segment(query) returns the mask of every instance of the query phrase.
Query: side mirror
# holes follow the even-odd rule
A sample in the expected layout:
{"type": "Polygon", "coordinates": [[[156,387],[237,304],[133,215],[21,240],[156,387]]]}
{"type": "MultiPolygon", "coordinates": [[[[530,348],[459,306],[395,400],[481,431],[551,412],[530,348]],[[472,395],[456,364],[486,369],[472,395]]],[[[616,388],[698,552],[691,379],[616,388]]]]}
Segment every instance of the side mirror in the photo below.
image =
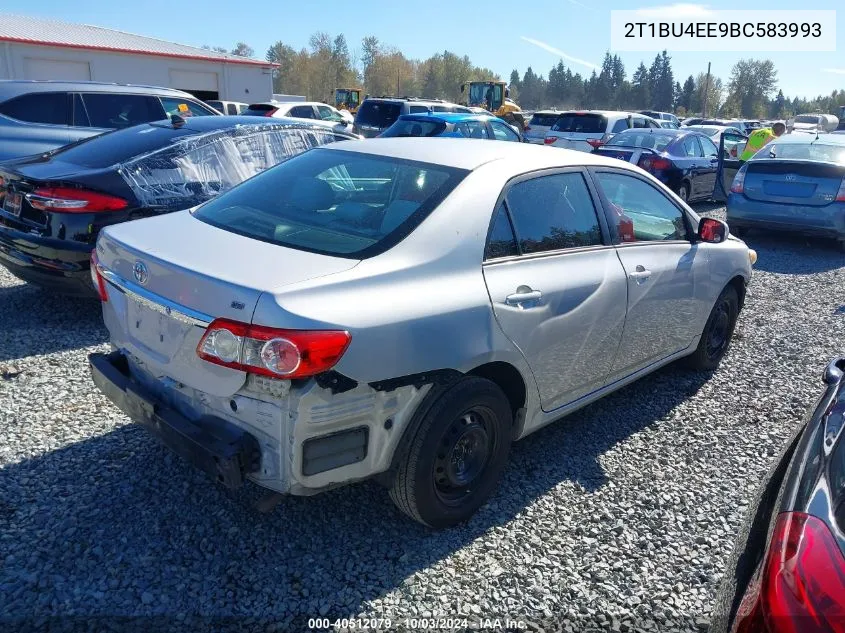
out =
{"type": "Polygon", "coordinates": [[[729,231],[727,224],[719,220],[712,218],[702,218],[699,225],[698,232],[698,241],[716,244],[724,242],[727,238],[729,231]]]}

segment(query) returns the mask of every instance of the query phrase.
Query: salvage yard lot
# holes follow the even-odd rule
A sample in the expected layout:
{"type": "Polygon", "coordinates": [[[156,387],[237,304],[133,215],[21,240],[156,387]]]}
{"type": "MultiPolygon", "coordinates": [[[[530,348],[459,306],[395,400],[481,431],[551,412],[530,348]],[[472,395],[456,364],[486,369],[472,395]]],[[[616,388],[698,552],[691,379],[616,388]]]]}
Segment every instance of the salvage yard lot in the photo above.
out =
{"type": "MultiPolygon", "coordinates": [[[[0,616],[32,624],[37,617],[66,616],[167,615],[155,627],[197,616],[236,616],[240,630],[265,630],[268,622],[304,631],[307,617],[380,616],[399,624],[409,616],[518,617],[556,631],[566,619],[579,631],[589,622],[602,629],[652,628],[668,620],[690,631],[705,628],[721,570],[758,479],[821,390],[821,371],[832,356],[845,353],[845,257],[829,243],[767,236],[756,231],[747,240],[760,256],[730,352],[715,375],[693,374],[671,365],[515,445],[502,485],[491,501],[466,525],[436,534],[406,519],[374,483],[356,485],[311,498],[288,498],[270,514],[258,514],[251,505],[263,494],[253,485],[229,493],[180,461],[112,406],[89,381],[86,354],[107,348],[98,303],[55,298],[0,272],[0,616]]],[[[708,215],[724,218],[723,210],[710,205],[708,215]]]]}

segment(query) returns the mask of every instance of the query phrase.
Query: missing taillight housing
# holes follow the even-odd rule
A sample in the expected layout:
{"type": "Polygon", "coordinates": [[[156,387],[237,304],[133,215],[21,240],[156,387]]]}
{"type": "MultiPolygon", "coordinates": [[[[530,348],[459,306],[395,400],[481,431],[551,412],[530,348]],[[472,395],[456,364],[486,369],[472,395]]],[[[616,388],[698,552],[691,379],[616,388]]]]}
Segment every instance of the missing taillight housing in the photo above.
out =
{"type": "Polygon", "coordinates": [[[303,378],[321,373],[333,367],[340,359],[350,343],[351,337],[348,332],[340,330],[289,330],[241,323],[225,319],[216,319],[208,327],[197,347],[197,356],[209,362],[254,374],[285,379],[303,378]]]}
{"type": "Polygon", "coordinates": [[[764,561],[760,580],[743,599],[733,631],[740,633],[801,633],[811,631],[845,633],[845,560],[831,531],[820,518],[800,512],[786,512],[778,517],[766,557],[764,561]]]}
{"type": "Polygon", "coordinates": [[[90,272],[93,285],[102,303],[108,301],[108,294],[105,280],[101,272],[99,265],[99,261],[95,250],[91,251],[90,264],[90,272]]]}
{"type": "Polygon", "coordinates": [[[43,211],[67,213],[81,213],[119,211],[128,207],[128,202],[123,198],[89,190],[70,187],[40,187],[25,196],[33,208],[43,211]]]}

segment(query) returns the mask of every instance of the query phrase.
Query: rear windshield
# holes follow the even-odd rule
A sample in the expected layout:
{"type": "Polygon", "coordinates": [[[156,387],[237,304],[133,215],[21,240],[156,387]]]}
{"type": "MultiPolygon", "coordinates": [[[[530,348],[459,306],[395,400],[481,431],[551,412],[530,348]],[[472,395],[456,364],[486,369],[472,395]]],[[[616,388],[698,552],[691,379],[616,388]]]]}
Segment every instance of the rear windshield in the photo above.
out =
{"type": "Polygon", "coordinates": [[[605,144],[608,146],[615,146],[653,149],[662,153],[665,149],[676,137],[673,135],[653,133],[646,131],[627,131],[616,135],[605,144]]]}
{"type": "Polygon", "coordinates": [[[598,114],[565,114],[560,116],[552,128],[553,131],[577,133],[604,133],[607,127],[607,120],[605,116],[598,114]]]}
{"type": "Polygon", "coordinates": [[[359,108],[356,118],[356,124],[360,124],[381,128],[386,128],[393,124],[398,118],[401,112],[401,106],[397,103],[366,100],[359,108]]]}
{"type": "Polygon", "coordinates": [[[817,142],[811,143],[771,143],[752,157],[752,161],[769,160],[806,160],[833,163],[845,165],[845,145],[833,144],[824,144],[817,142]]]}
{"type": "Polygon", "coordinates": [[[168,146],[181,138],[195,134],[195,132],[184,128],[178,129],[170,125],[141,125],[126,129],[114,131],[88,138],[60,149],[52,154],[54,160],[96,169],[109,167],[139,155],[168,146]]]}
{"type": "Polygon", "coordinates": [[[342,257],[365,258],[384,252],[415,229],[466,175],[466,171],[431,164],[353,152],[316,149],[296,157],[251,179],[240,186],[199,207],[194,213],[195,217],[220,228],[255,239],[301,250],[342,257]]]}
{"type": "Polygon", "coordinates": [[[556,114],[547,114],[535,113],[532,117],[530,121],[529,125],[551,127],[556,122],[560,115],[555,113],[556,114]]]}
{"type": "Polygon", "coordinates": [[[406,120],[400,119],[389,128],[382,133],[380,137],[417,137],[424,136],[428,137],[440,135],[446,129],[446,123],[437,119],[427,120],[418,120],[414,119],[406,120]]]}

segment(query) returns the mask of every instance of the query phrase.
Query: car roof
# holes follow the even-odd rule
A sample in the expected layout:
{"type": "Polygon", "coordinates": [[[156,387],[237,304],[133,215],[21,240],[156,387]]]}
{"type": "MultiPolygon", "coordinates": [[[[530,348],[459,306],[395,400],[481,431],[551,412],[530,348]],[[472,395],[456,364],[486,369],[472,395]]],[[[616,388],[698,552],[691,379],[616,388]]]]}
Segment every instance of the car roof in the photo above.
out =
{"type": "Polygon", "coordinates": [[[439,112],[433,111],[429,112],[401,115],[399,119],[406,120],[412,120],[425,121],[433,118],[441,120],[448,123],[455,123],[465,121],[485,121],[499,118],[489,114],[461,113],[439,112]]]}
{"type": "Polygon", "coordinates": [[[817,138],[815,134],[800,133],[802,134],[786,134],[771,140],[772,143],[802,144],[800,143],[809,144],[813,143],[822,144],[845,145],[845,137],[835,135],[828,133],[820,133],[817,138]]]}
{"type": "Polygon", "coordinates": [[[128,94],[142,94],[189,97],[195,99],[194,95],[179,90],[147,85],[84,81],[25,80],[0,80],[0,98],[5,99],[25,94],[40,92],[98,92],[128,94]]]}
{"type": "Polygon", "coordinates": [[[343,141],[323,146],[326,150],[356,152],[422,162],[467,170],[473,170],[487,163],[503,160],[513,163],[515,174],[538,169],[557,167],[589,165],[617,166],[627,168],[617,159],[571,150],[547,148],[539,145],[475,139],[459,139],[439,137],[391,137],[351,141],[343,141]]]}

